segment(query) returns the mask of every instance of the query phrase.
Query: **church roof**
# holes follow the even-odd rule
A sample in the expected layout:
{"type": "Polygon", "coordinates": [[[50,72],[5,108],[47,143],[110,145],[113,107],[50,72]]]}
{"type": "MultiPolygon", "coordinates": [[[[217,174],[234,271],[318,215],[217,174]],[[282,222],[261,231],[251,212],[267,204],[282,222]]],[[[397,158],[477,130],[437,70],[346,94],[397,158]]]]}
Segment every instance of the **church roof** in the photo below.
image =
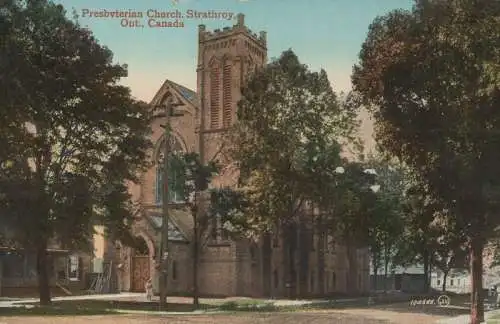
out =
{"type": "Polygon", "coordinates": [[[166,79],[164,83],[160,89],[164,88],[167,84],[172,88],[176,90],[184,99],[193,105],[196,106],[198,105],[198,100],[197,93],[194,91],[186,87],[179,84],[168,79],[166,79]]]}

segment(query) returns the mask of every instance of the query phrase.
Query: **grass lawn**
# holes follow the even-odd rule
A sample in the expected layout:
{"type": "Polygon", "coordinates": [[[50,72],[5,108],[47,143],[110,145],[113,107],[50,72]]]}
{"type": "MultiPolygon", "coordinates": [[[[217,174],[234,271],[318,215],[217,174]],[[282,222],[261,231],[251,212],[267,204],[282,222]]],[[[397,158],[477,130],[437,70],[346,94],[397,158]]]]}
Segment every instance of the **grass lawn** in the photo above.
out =
{"type": "MultiPolygon", "coordinates": [[[[160,310],[157,302],[116,301],[98,300],[67,300],[65,301],[53,301],[51,306],[39,306],[38,303],[28,304],[24,307],[0,308],[0,316],[19,316],[24,315],[28,316],[51,315],[94,315],[115,314],[129,311],[133,312],[142,311],[150,312],[160,310]]],[[[194,308],[191,304],[179,303],[168,303],[166,311],[173,312],[193,312],[194,308]]],[[[199,309],[205,309],[215,308],[215,306],[202,304],[199,309]]]]}
{"type": "Polygon", "coordinates": [[[498,314],[487,320],[487,324],[500,324],[500,314],[498,314]]]}

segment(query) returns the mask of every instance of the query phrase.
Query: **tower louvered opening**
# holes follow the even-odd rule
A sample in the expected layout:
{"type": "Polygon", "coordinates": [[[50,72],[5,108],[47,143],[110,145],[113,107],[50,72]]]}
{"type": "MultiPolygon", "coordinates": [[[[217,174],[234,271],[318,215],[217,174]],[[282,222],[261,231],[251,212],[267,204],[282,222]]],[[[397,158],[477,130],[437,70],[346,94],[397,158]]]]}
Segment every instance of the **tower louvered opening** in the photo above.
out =
{"type": "Polygon", "coordinates": [[[218,68],[213,68],[211,72],[210,81],[210,124],[211,128],[218,128],[219,126],[220,116],[219,112],[220,108],[220,72],[218,68]]]}
{"type": "Polygon", "coordinates": [[[231,124],[232,120],[232,95],[231,91],[232,79],[232,72],[230,64],[225,64],[223,71],[223,126],[228,128],[231,124]]]}

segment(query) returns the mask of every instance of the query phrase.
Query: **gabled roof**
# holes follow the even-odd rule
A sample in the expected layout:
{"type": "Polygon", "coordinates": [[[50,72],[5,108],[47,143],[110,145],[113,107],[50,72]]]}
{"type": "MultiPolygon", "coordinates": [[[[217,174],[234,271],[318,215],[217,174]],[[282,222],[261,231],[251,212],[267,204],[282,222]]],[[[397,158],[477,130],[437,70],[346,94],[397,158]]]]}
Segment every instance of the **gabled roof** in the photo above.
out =
{"type": "Polygon", "coordinates": [[[151,101],[151,105],[162,98],[158,96],[164,96],[164,89],[168,87],[176,91],[182,98],[195,107],[197,107],[199,102],[196,92],[186,87],[172,81],[168,79],[166,79],[155,95],[151,101]]]}
{"type": "Polygon", "coordinates": [[[192,104],[196,106],[198,103],[198,98],[196,92],[181,85],[169,80],[166,80],[175,88],[176,88],[183,98],[190,102],[192,104]]]}

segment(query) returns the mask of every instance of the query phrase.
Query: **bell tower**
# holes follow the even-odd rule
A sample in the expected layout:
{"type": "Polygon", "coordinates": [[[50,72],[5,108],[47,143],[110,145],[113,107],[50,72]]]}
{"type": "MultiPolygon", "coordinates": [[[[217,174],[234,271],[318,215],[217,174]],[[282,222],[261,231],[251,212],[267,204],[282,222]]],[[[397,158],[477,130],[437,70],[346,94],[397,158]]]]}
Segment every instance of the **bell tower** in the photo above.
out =
{"type": "Polygon", "coordinates": [[[232,27],[226,27],[221,30],[217,29],[212,32],[206,30],[205,25],[199,25],[198,32],[198,45],[197,86],[199,101],[198,128],[200,143],[200,154],[205,161],[211,160],[217,153],[221,144],[221,139],[236,119],[237,104],[241,96],[240,90],[249,74],[266,64],[267,58],[266,32],[261,31],[259,35],[255,34],[245,26],[244,15],[238,14],[236,24],[232,27]]]}

